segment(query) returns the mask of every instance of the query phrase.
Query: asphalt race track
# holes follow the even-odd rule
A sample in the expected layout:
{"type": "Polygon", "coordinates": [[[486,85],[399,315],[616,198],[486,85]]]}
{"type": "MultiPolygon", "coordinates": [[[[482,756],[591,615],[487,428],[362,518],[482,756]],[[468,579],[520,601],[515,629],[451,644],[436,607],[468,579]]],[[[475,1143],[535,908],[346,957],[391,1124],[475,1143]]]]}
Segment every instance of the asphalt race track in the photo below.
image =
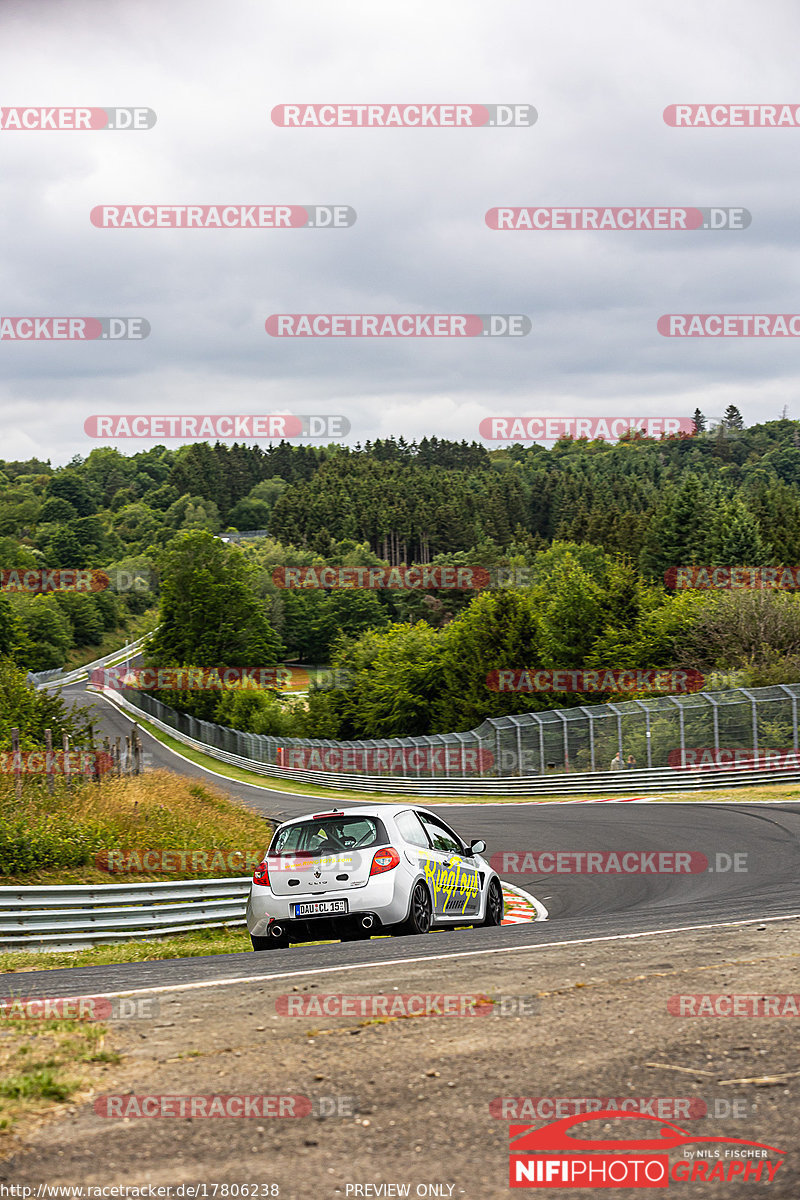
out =
{"type": "MultiPolygon", "coordinates": [[[[390,938],[265,952],[24,973],[25,995],[61,996],[126,991],[235,978],[311,971],[340,966],[507,950],[584,939],[607,938],[800,915],[800,804],[690,804],[666,803],[447,805],[446,818],[464,837],[484,837],[488,846],[487,855],[546,851],[645,852],[683,851],[707,856],[708,868],[693,874],[540,874],[500,871],[503,878],[532,892],[546,905],[551,917],[547,922],[490,929],[437,932],[424,938],[390,938]]],[[[319,809],[321,802],[221,778],[175,756],[142,730],[141,737],[151,765],[214,783],[270,817],[285,817],[319,809]]],[[[129,722],[114,706],[75,687],[65,690],[65,700],[95,703],[97,735],[114,737],[129,732],[129,722]]],[[[0,995],[20,994],[20,977],[13,974],[0,983],[0,995]]]]}

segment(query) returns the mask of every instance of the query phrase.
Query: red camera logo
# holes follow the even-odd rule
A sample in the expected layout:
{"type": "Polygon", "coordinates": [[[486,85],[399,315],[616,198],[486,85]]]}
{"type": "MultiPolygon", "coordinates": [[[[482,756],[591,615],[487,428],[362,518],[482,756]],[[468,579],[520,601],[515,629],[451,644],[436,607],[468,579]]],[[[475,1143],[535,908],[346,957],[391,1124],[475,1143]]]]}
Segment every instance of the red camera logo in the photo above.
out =
{"type": "Polygon", "coordinates": [[[587,1115],[569,1116],[540,1128],[528,1125],[511,1125],[509,1129],[510,1147],[509,1183],[511,1187],[585,1188],[668,1188],[670,1181],[732,1181],[737,1179],[772,1182],[783,1161],[771,1162],[767,1155],[786,1153],[768,1144],[717,1135],[701,1136],[641,1113],[606,1110],[587,1115]],[[614,1118],[650,1122],[659,1127],[652,1138],[608,1139],[574,1136],[570,1131],[576,1125],[607,1122],[614,1118]],[[697,1143],[725,1145],[744,1149],[729,1149],[712,1161],[681,1159],[671,1166],[666,1151],[697,1143]],[[746,1161],[757,1156],[760,1161],[746,1161]]]}

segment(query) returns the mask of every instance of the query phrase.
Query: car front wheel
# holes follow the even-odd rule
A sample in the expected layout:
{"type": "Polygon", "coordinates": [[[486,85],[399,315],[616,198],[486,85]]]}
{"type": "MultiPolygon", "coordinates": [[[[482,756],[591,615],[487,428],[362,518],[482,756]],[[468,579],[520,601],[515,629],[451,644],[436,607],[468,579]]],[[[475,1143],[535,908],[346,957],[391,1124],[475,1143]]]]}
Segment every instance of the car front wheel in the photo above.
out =
{"type": "Polygon", "coordinates": [[[504,900],[502,888],[497,878],[493,878],[490,883],[487,899],[485,916],[482,925],[487,926],[501,926],[504,914],[504,900]]]}

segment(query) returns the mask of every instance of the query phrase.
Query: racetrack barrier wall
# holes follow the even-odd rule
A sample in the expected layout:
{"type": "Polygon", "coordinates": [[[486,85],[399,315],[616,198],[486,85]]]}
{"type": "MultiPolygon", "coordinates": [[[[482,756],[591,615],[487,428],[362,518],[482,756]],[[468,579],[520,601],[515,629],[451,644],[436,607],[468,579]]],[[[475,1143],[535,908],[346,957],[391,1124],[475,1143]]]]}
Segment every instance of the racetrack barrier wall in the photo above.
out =
{"type": "Polygon", "coordinates": [[[433,796],[609,793],[618,795],[800,780],[800,769],[765,764],[758,756],[728,764],[669,766],[677,744],[680,758],[688,764],[692,747],[748,746],[748,737],[774,748],[781,740],[794,752],[798,749],[797,707],[800,685],[780,685],[766,688],[640,700],[580,709],[556,710],[490,719],[469,733],[355,742],[278,738],[242,732],[200,720],[170,708],[143,692],[102,689],[105,695],[134,717],[139,714],[180,742],[218,760],[264,775],[333,788],[433,796]],[[493,765],[477,775],[449,766],[441,774],[419,767],[414,773],[332,771],[281,767],[278,752],[294,747],[368,750],[430,748],[446,746],[467,761],[467,751],[483,751],[478,761],[486,762],[486,752],[493,753],[493,765]],[[645,742],[644,767],[615,770],[597,768],[620,749],[637,757],[638,738],[645,742]],[[554,757],[567,746],[565,760],[554,757]]]}

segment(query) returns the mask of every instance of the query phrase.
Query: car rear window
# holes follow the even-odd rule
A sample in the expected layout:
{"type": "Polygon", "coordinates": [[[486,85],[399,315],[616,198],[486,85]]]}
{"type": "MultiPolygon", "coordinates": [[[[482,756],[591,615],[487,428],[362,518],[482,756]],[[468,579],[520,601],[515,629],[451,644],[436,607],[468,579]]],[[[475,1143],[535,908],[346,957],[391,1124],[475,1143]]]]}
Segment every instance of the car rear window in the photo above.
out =
{"type": "Polygon", "coordinates": [[[345,850],[364,849],[385,844],[388,840],[383,823],[380,819],[362,815],[338,815],[317,820],[310,820],[287,826],[277,831],[270,846],[269,854],[292,853],[335,853],[345,850]]]}

